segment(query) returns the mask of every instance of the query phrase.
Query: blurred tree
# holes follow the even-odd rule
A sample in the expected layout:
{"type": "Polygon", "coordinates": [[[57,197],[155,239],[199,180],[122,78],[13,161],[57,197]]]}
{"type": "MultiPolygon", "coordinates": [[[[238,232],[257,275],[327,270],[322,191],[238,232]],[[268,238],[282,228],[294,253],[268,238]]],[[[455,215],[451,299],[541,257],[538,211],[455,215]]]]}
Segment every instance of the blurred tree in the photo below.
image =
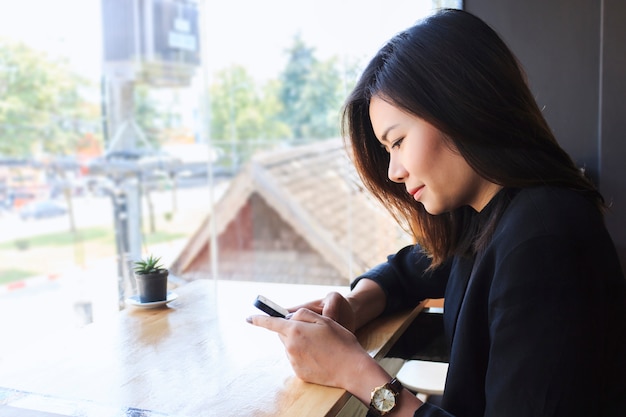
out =
{"type": "Polygon", "coordinates": [[[292,47],[287,50],[289,57],[287,65],[280,77],[281,85],[279,96],[283,104],[283,110],[280,116],[290,127],[292,132],[291,138],[296,138],[300,139],[304,137],[303,132],[306,128],[307,120],[310,115],[304,113],[304,99],[313,68],[313,64],[317,62],[314,53],[314,48],[308,47],[304,42],[299,34],[295,36],[292,47]]]}
{"type": "Polygon", "coordinates": [[[326,61],[319,61],[314,54],[314,49],[305,44],[300,35],[296,35],[292,47],[287,51],[289,58],[285,69],[280,77],[281,84],[279,96],[283,104],[283,110],[280,116],[290,128],[292,133],[291,139],[321,139],[339,136],[339,115],[346,91],[344,77],[337,58],[332,58],[326,61]]]}
{"type": "Polygon", "coordinates": [[[167,123],[171,116],[159,109],[156,105],[160,100],[152,96],[156,92],[147,85],[143,84],[135,84],[133,104],[134,104],[134,117],[135,121],[140,128],[146,139],[155,149],[159,149],[164,139],[159,136],[165,127],[169,127],[167,123]]]}
{"type": "Polygon", "coordinates": [[[299,107],[306,116],[306,122],[301,129],[301,138],[330,138],[339,136],[340,121],[339,116],[345,95],[344,90],[344,85],[337,59],[333,58],[327,61],[315,62],[308,81],[304,86],[302,100],[299,107]]]}
{"type": "Polygon", "coordinates": [[[345,96],[356,80],[358,62],[341,62],[335,57],[319,62],[314,55],[314,49],[307,46],[298,34],[288,52],[289,58],[286,66],[278,79],[274,79],[259,87],[253,78],[244,67],[236,65],[222,70],[215,74],[210,90],[211,112],[211,136],[219,154],[227,159],[229,167],[236,168],[254,152],[261,148],[266,149],[276,144],[301,140],[325,139],[339,136],[340,126],[339,116],[345,96]]]}
{"type": "Polygon", "coordinates": [[[83,96],[89,88],[96,88],[85,79],[71,72],[65,62],[52,60],[43,53],[16,42],[0,38],[0,153],[12,156],[27,156],[35,152],[54,154],[61,154],[73,151],[77,143],[85,134],[98,132],[100,128],[100,114],[98,105],[87,104],[83,96]]]}
{"type": "Polygon", "coordinates": [[[276,82],[269,82],[266,86],[259,87],[246,69],[240,66],[233,66],[217,73],[215,81],[211,86],[211,136],[222,155],[228,155],[233,168],[237,168],[242,161],[246,159],[260,147],[267,147],[283,138],[289,135],[289,127],[277,118],[282,105],[276,96],[276,82]]]}

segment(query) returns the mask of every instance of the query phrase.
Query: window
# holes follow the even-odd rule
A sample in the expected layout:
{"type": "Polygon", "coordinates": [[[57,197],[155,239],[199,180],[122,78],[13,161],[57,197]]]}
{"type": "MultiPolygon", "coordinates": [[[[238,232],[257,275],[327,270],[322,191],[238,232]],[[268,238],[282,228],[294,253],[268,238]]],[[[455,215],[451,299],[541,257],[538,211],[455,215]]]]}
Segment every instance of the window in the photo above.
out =
{"type": "Polygon", "coordinates": [[[437,7],[461,5],[429,0],[391,0],[386,2],[340,1],[295,2],[286,0],[223,2],[184,0],[25,0],[0,6],[0,259],[0,308],[2,332],[14,343],[3,343],[4,350],[35,342],[39,331],[59,332],[109,317],[124,306],[124,297],[134,290],[129,264],[143,254],[154,253],[173,269],[172,283],[201,278],[347,284],[349,278],[395,248],[406,236],[388,222],[388,215],[364,193],[340,146],[338,114],[343,100],[365,63],[389,37],[437,7]],[[380,219],[375,246],[362,239],[364,221],[355,212],[380,219]]]}

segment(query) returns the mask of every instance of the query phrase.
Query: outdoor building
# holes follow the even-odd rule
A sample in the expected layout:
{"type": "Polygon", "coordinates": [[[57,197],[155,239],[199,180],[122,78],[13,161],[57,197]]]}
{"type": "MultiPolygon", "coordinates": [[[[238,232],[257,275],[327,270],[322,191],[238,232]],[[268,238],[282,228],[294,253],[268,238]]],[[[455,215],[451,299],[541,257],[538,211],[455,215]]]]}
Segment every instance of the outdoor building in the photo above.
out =
{"type": "Polygon", "coordinates": [[[347,286],[352,278],[381,262],[396,249],[411,243],[410,237],[391,217],[384,207],[366,191],[349,161],[342,141],[337,139],[257,155],[251,160],[232,181],[223,195],[216,203],[213,213],[208,216],[171,266],[172,273],[183,280],[212,277],[211,260],[211,244],[216,241],[218,249],[217,266],[218,279],[334,285],[347,286]],[[217,240],[210,239],[213,229],[217,240]]]}

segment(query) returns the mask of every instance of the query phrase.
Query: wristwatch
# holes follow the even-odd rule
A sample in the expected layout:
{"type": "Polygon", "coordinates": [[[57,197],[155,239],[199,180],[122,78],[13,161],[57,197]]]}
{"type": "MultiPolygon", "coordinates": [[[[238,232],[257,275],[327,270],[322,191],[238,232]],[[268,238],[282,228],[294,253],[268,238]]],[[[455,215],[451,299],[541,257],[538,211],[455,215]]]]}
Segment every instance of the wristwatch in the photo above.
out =
{"type": "Polygon", "coordinates": [[[395,408],[398,403],[398,398],[403,388],[402,384],[395,377],[391,381],[374,389],[371,394],[371,399],[369,411],[374,415],[379,416],[383,416],[391,412],[395,408]]]}

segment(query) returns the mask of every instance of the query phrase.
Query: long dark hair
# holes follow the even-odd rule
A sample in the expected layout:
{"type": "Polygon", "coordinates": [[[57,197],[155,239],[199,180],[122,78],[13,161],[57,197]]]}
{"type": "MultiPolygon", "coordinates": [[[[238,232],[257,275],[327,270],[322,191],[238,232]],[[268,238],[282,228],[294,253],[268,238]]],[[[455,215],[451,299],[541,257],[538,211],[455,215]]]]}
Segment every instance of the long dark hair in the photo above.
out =
{"type": "MultiPolygon", "coordinates": [[[[410,229],[416,240],[431,257],[434,267],[457,252],[464,222],[461,210],[432,216],[406,192],[404,185],[391,182],[387,177],[389,155],[380,145],[373,131],[369,114],[369,104],[372,96],[377,95],[406,111],[423,119],[438,128],[478,174],[491,182],[510,188],[521,188],[542,185],[550,185],[574,189],[586,194],[600,209],[605,205],[602,197],[591,182],[580,171],[566,152],[560,147],[542,114],[527,84],[525,75],[517,59],[494,30],[474,15],[460,10],[445,9],[427,18],[392,38],[371,60],[345,104],[343,115],[343,135],[357,169],[366,186],[390,211],[399,222],[410,229]]],[[[495,220],[486,225],[481,235],[483,242],[495,226],[495,220]]]]}

